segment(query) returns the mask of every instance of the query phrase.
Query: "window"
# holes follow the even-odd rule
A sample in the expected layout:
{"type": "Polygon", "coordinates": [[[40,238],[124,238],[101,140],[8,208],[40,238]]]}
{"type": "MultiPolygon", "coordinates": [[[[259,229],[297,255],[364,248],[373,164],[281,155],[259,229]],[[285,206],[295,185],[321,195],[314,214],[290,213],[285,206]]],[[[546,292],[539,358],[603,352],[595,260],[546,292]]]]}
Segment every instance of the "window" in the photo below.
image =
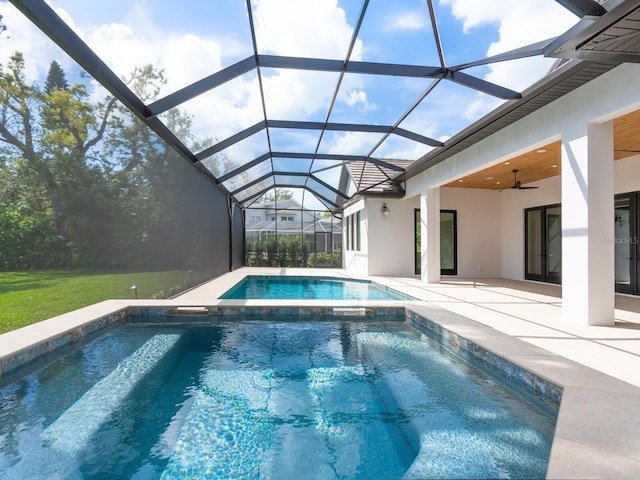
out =
{"type": "Polygon", "coordinates": [[[355,215],[350,215],[351,231],[351,237],[350,248],[351,250],[355,250],[355,215]]]}
{"type": "Polygon", "coordinates": [[[359,251],[361,250],[361,242],[360,221],[360,211],[358,211],[355,218],[356,224],[356,250],[359,251]]]}
{"type": "Polygon", "coordinates": [[[361,236],[360,215],[359,211],[354,214],[350,215],[346,217],[346,225],[347,229],[346,234],[346,249],[354,251],[361,251],[361,236]]]}
{"type": "Polygon", "coordinates": [[[414,272],[417,276],[421,274],[421,220],[420,209],[414,209],[414,250],[415,254],[414,261],[414,272]]]}

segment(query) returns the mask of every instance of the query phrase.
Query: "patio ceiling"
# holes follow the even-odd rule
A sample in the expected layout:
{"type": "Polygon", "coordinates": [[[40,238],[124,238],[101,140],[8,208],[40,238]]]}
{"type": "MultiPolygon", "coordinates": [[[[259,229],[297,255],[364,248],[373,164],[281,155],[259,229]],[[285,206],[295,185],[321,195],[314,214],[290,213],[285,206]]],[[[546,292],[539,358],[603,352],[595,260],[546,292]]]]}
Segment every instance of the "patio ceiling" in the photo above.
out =
{"type": "MultiPolygon", "coordinates": [[[[517,168],[517,179],[523,185],[556,176],[561,174],[561,141],[556,141],[525,153],[506,160],[443,185],[444,187],[465,188],[474,188],[500,190],[513,186],[515,179],[513,170],[517,168]]],[[[640,109],[620,117],[614,120],[614,160],[619,160],[640,154],[640,109]]]]}
{"type": "MultiPolygon", "coordinates": [[[[113,51],[91,41],[88,28],[107,30],[115,24],[113,18],[100,18],[102,8],[95,14],[80,0],[9,0],[80,65],[190,163],[212,179],[242,206],[247,207],[275,187],[303,191],[328,209],[339,210],[348,199],[371,188],[371,179],[391,180],[405,169],[403,162],[421,163],[444,148],[449,140],[497,107],[515,105],[523,99],[519,89],[487,80],[488,66],[547,56],[574,58],[582,46],[587,44],[594,58],[625,46],[620,30],[593,29],[608,13],[607,6],[632,5],[613,19],[633,25],[639,2],[610,0],[603,5],[591,0],[548,0],[563,12],[575,14],[575,23],[569,32],[561,31],[514,49],[486,56],[491,40],[484,45],[475,45],[473,36],[453,38],[440,19],[453,22],[446,2],[419,1],[414,18],[398,18],[400,7],[392,2],[365,1],[359,6],[340,0],[321,4],[335,9],[335,25],[320,30],[308,16],[298,2],[288,4],[287,19],[265,16],[266,1],[247,0],[194,1],[189,7],[176,10],[172,19],[176,30],[184,28],[185,36],[204,28],[229,29],[229,37],[215,45],[225,51],[207,64],[213,42],[202,42],[202,51],[179,51],[185,62],[196,62],[200,73],[169,79],[167,90],[148,102],[138,98],[123,79],[131,72],[118,69],[126,51],[113,51]],[[193,116],[195,143],[171,130],[167,114],[176,107],[193,116]],[[412,37],[394,37],[388,28],[391,21],[411,21],[412,37]],[[248,113],[240,119],[227,107],[230,98],[248,113]],[[473,101],[485,106],[470,116],[461,109],[473,101]],[[289,35],[289,43],[276,47],[274,36],[289,35]],[[269,22],[282,22],[283,28],[268,30],[269,22]],[[313,30],[301,33],[299,23],[313,30]],[[302,41],[304,35],[313,37],[313,42],[302,41]],[[598,43],[606,33],[608,44],[598,43]],[[330,43],[336,48],[319,48],[330,43]],[[353,171],[370,172],[354,176],[353,171]]],[[[512,160],[532,168],[522,168],[522,180],[532,181],[533,169],[550,174],[559,147],[552,144],[545,155],[531,153],[512,160]]],[[[475,174],[474,183],[491,176],[508,183],[505,172],[495,170],[475,174]]],[[[143,29],[152,19],[142,18],[142,26],[127,24],[132,36],[154,33],[143,29]]],[[[170,16],[159,3],[148,17],[170,16]]],[[[457,183],[472,183],[470,178],[457,183]]]]}

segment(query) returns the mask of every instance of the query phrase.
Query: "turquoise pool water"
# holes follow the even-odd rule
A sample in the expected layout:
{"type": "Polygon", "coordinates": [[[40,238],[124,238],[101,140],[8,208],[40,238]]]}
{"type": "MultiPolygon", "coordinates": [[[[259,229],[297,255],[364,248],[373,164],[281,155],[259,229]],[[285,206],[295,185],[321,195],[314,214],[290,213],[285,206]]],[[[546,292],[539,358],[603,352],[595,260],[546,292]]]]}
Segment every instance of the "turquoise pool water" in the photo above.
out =
{"type": "Polygon", "coordinates": [[[193,326],[187,318],[170,318],[172,325],[136,322],[123,325],[51,359],[44,359],[39,367],[14,382],[0,386],[0,479],[169,479],[214,478],[253,479],[544,478],[557,412],[545,402],[529,398],[515,386],[454,356],[434,339],[401,321],[348,320],[274,321],[215,321],[193,326]]]}
{"type": "Polygon", "coordinates": [[[296,276],[247,276],[220,298],[225,299],[298,299],[345,300],[416,300],[414,298],[371,281],[335,278],[331,277],[296,276]]]}

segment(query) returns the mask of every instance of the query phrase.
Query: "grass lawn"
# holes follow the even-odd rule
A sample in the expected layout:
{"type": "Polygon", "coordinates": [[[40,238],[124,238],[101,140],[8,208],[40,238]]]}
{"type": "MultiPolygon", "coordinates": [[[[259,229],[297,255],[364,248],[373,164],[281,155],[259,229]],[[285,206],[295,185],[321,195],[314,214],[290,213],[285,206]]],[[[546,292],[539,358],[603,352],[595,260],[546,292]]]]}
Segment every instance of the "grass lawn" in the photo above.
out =
{"type": "Polygon", "coordinates": [[[116,273],[105,271],[39,271],[17,272],[0,272],[0,333],[2,333],[95,303],[108,299],[134,299],[135,293],[131,288],[134,284],[139,285],[138,298],[149,298],[160,291],[167,292],[173,287],[184,284],[189,280],[187,272],[179,271],[146,272],[138,273],[116,273]]]}

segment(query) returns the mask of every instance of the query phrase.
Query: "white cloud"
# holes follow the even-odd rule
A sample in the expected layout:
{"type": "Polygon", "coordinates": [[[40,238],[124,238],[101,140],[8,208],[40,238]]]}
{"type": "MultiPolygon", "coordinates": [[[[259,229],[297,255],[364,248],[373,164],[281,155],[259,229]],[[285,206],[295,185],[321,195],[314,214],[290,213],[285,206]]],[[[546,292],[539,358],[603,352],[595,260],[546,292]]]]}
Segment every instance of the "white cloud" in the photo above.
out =
{"type": "Polygon", "coordinates": [[[332,139],[328,141],[323,139],[322,151],[326,151],[330,154],[361,155],[368,154],[371,149],[381,139],[381,134],[362,132],[345,132],[345,133],[337,135],[332,139]]]}
{"type": "Polygon", "coordinates": [[[221,59],[223,50],[218,42],[208,40],[189,34],[178,37],[170,37],[165,45],[162,60],[169,82],[168,86],[170,91],[192,83],[222,69],[221,59]]]}
{"type": "Polygon", "coordinates": [[[394,31],[413,31],[422,29],[427,27],[428,23],[423,11],[418,12],[406,12],[398,13],[389,17],[385,25],[387,30],[394,31]]]}
{"type": "Polygon", "coordinates": [[[433,149],[434,148],[421,143],[408,141],[392,142],[385,142],[380,150],[375,152],[373,156],[377,157],[393,159],[401,159],[416,160],[418,159],[433,149]]]}
{"type": "Polygon", "coordinates": [[[17,50],[25,54],[25,75],[28,83],[42,81],[46,75],[51,61],[56,60],[65,70],[69,70],[75,63],[12,5],[7,2],[0,1],[0,13],[3,17],[2,22],[7,28],[0,38],[0,62],[5,66],[10,58],[17,50]]]}
{"type": "MultiPolygon", "coordinates": [[[[345,11],[338,7],[338,0],[311,0],[301,1],[279,0],[253,0],[254,16],[257,40],[260,52],[289,56],[328,58],[344,59],[354,30],[347,22],[345,11]]],[[[359,60],[362,46],[359,40],[354,49],[352,60],[359,60]]]]}
{"type": "Polygon", "coordinates": [[[158,66],[158,59],[159,53],[152,42],[137,37],[131,27],[120,23],[113,23],[90,27],[86,32],[79,31],[80,35],[91,47],[102,60],[118,75],[124,78],[128,77],[135,68],[151,64],[158,66]]]}
{"type": "Polygon", "coordinates": [[[345,102],[348,106],[353,107],[358,103],[367,104],[367,95],[365,91],[359,90],[352,90],[345,95],[345,102]]]}
{"type": "Polygon", "coordinates": [[[368,102],[367,94],[364,90],[356,89],[352,89],[339,96],[339,100],[345,103],[348,107],[353,108],[357,108],[360,112],[364,113],[376,110],[378,108],[376,104],[368,102]]]}
{"type": "MultiPolygon", "coordinates": [[[[564,32],[577,22],[577,17],[554,1],[544,2],[537,0],[487,0],[480,2],[473,0],[440,0],[441,5],[449,6],[454,16],[463,23],[463,32],[469,33],[473,28],[490,25],[497,27],[499,39],[488,47],[487,56],[491,56],[556,36],[564,32]]],[[[552,65],[553,60],[536,57],[517,61],[497,63],[490,66],[486,79],[503,86],[517,90],[522,90],[544,75],[552,65]]]]}
{"type": "Polygon", "coordinates": [[[467,103],[465,108],[462,111],[462,117],[470,122],[474,122],[492,110],[498,107],[503,101],[503,100],[494,97],[484,96],[485,95],[477,97],[473,100],[467,103]]]}
{"type": "Polygon", "coordinates": [[[263,83],[268,117],[280,120],[286,119],[305,120],[315,114],[323,121],[330,101],[334,93],[337,84],[338,74],[323,72],[315,72],[281,69],[283,70],[263,72],[263,83]]]}
{"type": "Polygon", "coordinates": [[[451,7],[452,13],[455,17],[463,22],[463,31],[467,33],[473,28],[481,25],[492,24],[499,24],[501,19],[503,10],[505,7],[505,3],[520,3],[520,1],[516,2],[506,2],[503,0],[486,0],[479,2],[476,0],[439,0],[439,4],[451,7]]]}

